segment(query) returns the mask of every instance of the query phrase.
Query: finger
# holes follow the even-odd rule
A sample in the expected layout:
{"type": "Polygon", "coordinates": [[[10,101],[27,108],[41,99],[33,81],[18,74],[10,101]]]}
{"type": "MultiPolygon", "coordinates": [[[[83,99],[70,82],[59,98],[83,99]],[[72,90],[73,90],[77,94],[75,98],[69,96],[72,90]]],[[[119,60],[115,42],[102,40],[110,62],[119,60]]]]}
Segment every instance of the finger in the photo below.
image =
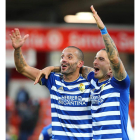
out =
{"type": "Polygon", "coordinates": [[[14,30],[12,30],[12,35],[14,39],[16,36],[14,30]]]}
{"type": "Polygon", "coordinates": [[[29,36],[29,34],[26,34],[23,38],[24,42],[29,36]]]}
{"type": "Polygon", "coordinates": [[[34,85],[38,83],[40,78],[42,74],[42,72],[40,72],[38,76],[37,76],[35,80],[34,85]]]}
{"type": "Polygon", "coordinates": [[[97,13],[94,8],[92,4],[90,8],[94,15],[95,14],[97,13]]]}
{"type": "Polygon", "coordinates": [[[9,34],[11,40],[13,40],[13,38],[11,34],[9,34]]]}
{"type": "Polygon", "coordinates": [[[20,35],[20,32],[18,28],[15,28],[15,34],[16,36],[20,35]]]}
{"type": "Polygon", "coordinates": [[[48,79],[48,75],[49,74],[45,75],[45,79],[48,79]]]}

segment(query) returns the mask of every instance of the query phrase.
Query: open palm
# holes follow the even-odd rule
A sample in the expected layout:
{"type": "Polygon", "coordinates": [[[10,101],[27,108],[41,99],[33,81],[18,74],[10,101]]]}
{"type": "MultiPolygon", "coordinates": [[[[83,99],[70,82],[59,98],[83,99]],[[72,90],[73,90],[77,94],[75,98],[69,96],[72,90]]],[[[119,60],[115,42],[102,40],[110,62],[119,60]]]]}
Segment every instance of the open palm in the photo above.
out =
{"type": "Polygon", "coordinates": [[[16,49],[22,47],[25,41],[28,37],[29,35],[28,34],[23,37],[24,38],[21,37],[19,29],[15,28],[16,29],[12,30],[12,34],[9,34],[10,37],[12,41],[12,45],[14,49],[16,49]]]}

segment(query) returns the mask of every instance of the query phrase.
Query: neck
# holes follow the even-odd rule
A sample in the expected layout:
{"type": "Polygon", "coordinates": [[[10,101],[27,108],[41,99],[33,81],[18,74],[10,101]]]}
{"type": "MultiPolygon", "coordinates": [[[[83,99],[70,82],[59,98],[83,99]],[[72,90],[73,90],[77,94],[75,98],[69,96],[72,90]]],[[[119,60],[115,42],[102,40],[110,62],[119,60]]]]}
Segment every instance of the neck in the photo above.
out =
{"type": "Polygon", "coordinates": [[[67,82],[72,82],[78,79],[79,77],[79,73],[75,74],[71,74],[69,75],[63,74],[63,80],[67,82]]]}
{"type": "Polygon", "coordinates": [[[108,75],[107,74],[104,78],[100,79],[98,79],[99,84],[100,83],[105,81],[109,79],[111,77],[108,75]]]}

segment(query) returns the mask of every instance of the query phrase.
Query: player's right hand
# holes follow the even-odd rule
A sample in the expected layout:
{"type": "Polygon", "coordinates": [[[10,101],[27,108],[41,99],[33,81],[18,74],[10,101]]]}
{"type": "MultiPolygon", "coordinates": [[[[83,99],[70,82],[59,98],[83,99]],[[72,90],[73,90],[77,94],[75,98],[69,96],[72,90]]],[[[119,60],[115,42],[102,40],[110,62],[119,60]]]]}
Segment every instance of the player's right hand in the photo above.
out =
{"type": "Polygon", "coordinates": [[[25,41],[29,36],[27,33],[23,38],[22,38],[20,34],[20,32],[18,28],[14,28],[16,29],[12,30],[12,33],[10,34],[9,35],[12,41],[12,45],[14,49],[18,49],[18,48],[22,47],[25,41]]]}

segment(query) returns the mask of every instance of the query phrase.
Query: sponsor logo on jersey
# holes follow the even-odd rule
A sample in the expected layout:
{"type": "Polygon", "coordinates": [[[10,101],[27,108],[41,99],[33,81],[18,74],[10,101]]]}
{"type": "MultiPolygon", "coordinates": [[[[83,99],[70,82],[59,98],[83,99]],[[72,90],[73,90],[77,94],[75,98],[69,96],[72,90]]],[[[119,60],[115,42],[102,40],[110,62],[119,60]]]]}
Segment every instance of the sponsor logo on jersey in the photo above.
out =
{"type": "Polygon", "coordinates": [[[82,99],[82,96],[72,96],[66,95],[68,96],[62,96],[58,101],[59,104],[66,105],[72,105],[74,106],[79,105],[77,106],[81,105],[85,105],[86,107],[86,103],[85,100],[82,99]]]}
{"type": "Polygon", "coordinates": [[[96,97],[93,93],[90,97],[91,98],[91,102],[94,106],[94,104],[101,105],[99,104],[103,103],[103,99],[99,96],[101,95],[96,95],[96,97]]]}

